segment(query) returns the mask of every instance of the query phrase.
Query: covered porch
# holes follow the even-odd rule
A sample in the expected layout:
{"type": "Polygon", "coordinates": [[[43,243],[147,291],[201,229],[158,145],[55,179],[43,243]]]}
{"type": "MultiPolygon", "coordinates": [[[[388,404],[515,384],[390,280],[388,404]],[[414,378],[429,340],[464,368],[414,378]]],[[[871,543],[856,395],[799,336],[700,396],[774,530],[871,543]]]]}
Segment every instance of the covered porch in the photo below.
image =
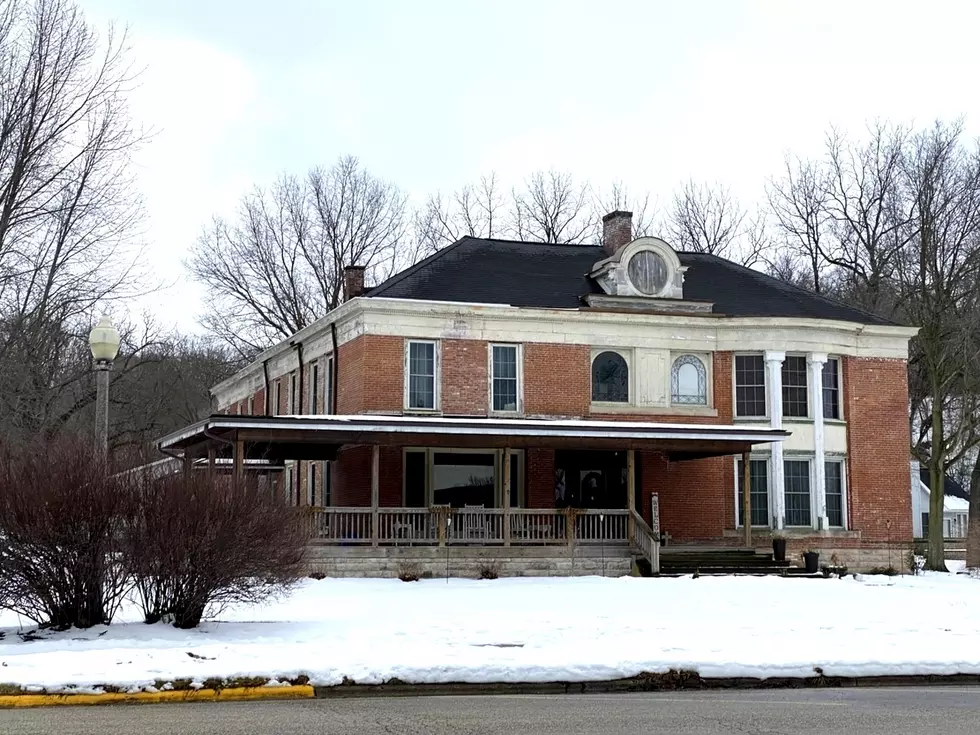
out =
{"type": "MultiPolygon", "coordinates": [[[[316,544],[361,548],[462,546],[496,548],[617,547],[644,558],[655,573],[659,566],[660,529],[657,493],[642,494],[638,479],[637,453],[656,451],[672,463],[746,454],[753,445],[782,440],[788,432],[764,427],[665,424],[618,421],[458,418],[430,416],[220,416],[213,416],[159,441],[160,450],[183,462],[186,471],[203,462],[208,469],[231,465],[233,474],[244,479],[247,466],[258,459],[272,467],[326,461],[347,468],[334,480],[366,492],[355,494],[347,488],[324,507],[310,507],[316,544]],[[532,490],[526,476],[538,471],[528,457],[543,449],[553,455],[550,507],[528,507],[526,494],[532,490]],[[389,471],[391,455],[400,458],[401,487],[396,504],[388,493],[382,503],[383,449],[389,471]],[[364,460],[359,465],[348,460],[358,453],[364,460]]],[[[743,501],[750,508],[751,499],[746,491],[743,501]]]]}

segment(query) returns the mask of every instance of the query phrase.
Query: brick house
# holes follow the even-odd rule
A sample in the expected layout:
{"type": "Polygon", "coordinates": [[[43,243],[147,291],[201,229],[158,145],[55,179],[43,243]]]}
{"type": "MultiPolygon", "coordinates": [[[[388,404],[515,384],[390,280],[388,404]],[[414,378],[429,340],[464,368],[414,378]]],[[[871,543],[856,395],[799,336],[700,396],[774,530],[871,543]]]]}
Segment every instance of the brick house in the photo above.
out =
{"type": "Polygon", "coordinates": [[[632,238],[630,212],[606,215],[602,245],[582,246],[465,238],[367,291],[362,268],[346,269],[346,302],[212,389],[219,414],[160,441],[161,450],[188,463],[220,460],[268,479],[287,502],[316,507],[319,564],[331,574],[389,574],[407,558],[435,565],[444,546],[452,546],[459,573],[470,573],[491,557],[508,572],[572,573],[596,571],[600,552],[604,571],[625,571],[636,556],[658,569],[662,554],[691,547],[768,549],[774,530],[786,535],[792,552],[810,546],[857,568],[876,565],[912,541],[906,359],[911,330],[711,255],[675,251],[659,237],[632,238]]]}

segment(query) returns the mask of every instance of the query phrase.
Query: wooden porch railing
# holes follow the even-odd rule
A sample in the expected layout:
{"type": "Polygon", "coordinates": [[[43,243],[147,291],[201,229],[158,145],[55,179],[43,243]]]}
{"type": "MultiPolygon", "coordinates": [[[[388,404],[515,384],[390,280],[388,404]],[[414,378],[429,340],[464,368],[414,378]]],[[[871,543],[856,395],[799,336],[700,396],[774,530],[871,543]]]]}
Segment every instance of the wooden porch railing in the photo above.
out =
{"type": "Polygon", "coordinates": [[[630,540],[628,531],[630,511],[625,509],[579,509],[469,508],[453,509],[446,507],[419,508],[352,508],[329,507],[312,509],[314,538],[317,542],[333,544],[432,545],[520,545],[625,544],[630,540]]]}
{"type": "Polygon", "coordinates": [[[650,565],[652,572],[656,573],[660,571],[659,558],[660,545],[659,536],[636,511],[631,511],[631,522],[629,526],[630,537],[629,541],[634,550],[643,555],[650,565]]]}

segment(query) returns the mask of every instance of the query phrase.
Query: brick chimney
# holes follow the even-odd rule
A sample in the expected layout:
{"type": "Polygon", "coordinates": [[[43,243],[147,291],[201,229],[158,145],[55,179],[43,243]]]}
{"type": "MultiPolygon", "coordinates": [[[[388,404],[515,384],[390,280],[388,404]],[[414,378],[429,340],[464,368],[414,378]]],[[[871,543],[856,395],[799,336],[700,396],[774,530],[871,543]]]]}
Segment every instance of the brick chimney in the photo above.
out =
{"type": "Polygon", "coordinates": [[[617,210],[602,216],[603,230],[602,244],[607,256],[615,255],[618,250],[632,241],[632,212],[617,210]]]}
{"type": "Polygon", "coordinates": [[[343,272],[344,282],[344,302],[361,295],[365,290],[364,286],[365,270],[365,266],[350,265],[345,267],[343,272]]]}

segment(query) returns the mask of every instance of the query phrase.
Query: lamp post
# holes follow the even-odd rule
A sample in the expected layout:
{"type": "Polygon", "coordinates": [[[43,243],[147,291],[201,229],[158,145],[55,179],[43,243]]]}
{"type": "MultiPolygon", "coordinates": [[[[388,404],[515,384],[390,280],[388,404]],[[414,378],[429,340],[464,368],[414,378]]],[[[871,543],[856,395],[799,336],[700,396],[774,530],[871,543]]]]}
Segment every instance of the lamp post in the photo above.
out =
{"type": "Polygon", "coordinates": [[[118,353],[120,341],[119,334],[108,317],[102,317],[98,325],[90,331],[89,342],[96,378],[97,393],[96,400],[96,447],[104,459],[107,455],[108,449],[108,404],[109,374],[114,360],[118,353]]]}

